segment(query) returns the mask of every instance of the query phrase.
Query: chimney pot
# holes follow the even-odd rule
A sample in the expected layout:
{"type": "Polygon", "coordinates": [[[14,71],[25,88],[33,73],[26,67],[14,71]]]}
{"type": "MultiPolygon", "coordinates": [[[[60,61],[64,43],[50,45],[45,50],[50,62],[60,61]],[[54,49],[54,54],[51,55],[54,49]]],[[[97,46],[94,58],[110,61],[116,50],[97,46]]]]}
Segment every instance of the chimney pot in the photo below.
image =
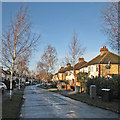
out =
{"type": "Polygon", "coordinates": [[[108,48],[107,50],[106,46],[103,46],[103,48],[101,48],[100,53],[100,55],[102,55],[107,52],[108,52],[108,48]]]}
{"type": "Polygon", "coordinates": [[[84,58],[79,58],[79,63],[84,61],[84,58]]]}
{"type": "Polygon", "coordinates": [[[72,65],[69,63],[68,62],[67,67],[72,65]]]}

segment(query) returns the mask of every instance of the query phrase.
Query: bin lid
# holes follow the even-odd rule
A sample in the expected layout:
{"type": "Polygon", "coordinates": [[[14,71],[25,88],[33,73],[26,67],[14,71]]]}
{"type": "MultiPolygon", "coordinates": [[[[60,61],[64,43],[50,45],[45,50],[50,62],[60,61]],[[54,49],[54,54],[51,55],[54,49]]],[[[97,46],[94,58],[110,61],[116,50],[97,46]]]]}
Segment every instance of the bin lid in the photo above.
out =
{"type": "Polygon", "coordinates": [[[106,91],[110,91],[112,89],[102,89],[100,90],[106,91]]]}

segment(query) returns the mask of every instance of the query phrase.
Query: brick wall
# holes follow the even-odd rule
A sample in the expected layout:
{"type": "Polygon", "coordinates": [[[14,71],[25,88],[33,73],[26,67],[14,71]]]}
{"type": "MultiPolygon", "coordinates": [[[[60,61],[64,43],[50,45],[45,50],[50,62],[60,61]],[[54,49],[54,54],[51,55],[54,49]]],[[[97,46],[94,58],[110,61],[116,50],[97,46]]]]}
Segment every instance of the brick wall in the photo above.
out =
{"type": "Polygon", "coordinates": [[[120,66],[119,64],[119,70],[118,70],[118,65],[116,64],[112,64],[110,68],[111,69],[107,69],[105,66],[108,64],[101,64],[100,67],[100,76],[103,77],[101,76],[106,76],[108,74],[118,74],[118,72],[120,70],[120,66]]]}

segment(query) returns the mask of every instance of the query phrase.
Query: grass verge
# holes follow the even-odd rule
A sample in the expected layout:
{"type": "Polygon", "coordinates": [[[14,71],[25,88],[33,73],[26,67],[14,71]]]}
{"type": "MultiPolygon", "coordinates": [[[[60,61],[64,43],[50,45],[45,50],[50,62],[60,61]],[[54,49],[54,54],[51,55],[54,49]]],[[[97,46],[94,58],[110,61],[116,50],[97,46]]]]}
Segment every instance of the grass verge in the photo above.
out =
{"type": "Polygon", "coordinates": [[[80,101],[88,104],[91,105],[102,108],[108,110],[110,110],[114,112],[120,113],[119,106],[119,100],[112,100],[111,102],[107,102],[103,101],[97,97],[94,99],[92,99],[88,96],[90,95],[84,94],[80,93],[82,94],[75,94],[69,95],[67,96],[78,101],[80,101]]]}
{"type": "Polygon", "coordinates": [[[58,93],[62,95],[78,101],[86,103],[93,106],[99,107],[104,109],[114,111],[112,112],[120,113],[120,100],[116,99],[115,99],[110,102],[101,101],[103,100],[97,97],[94,99],[90,98],[90,96],[88,94],[84,93],[68,94],[71,92],[69,91],[62,91],[56,90],[54,91],[50,91],[53,92],[58,93]]]}
{"type": "Polygon", "coordinates": [[[22,104],[23,100],[24,88],[23,86],[21,89],[14,92],[12,96],[12,100],[8,99],[5,100],[2,104],[2,120],[4,120],[8,118],[10,119],[17,118],[18,119],[20,115],[20,111],[22,104]]]}

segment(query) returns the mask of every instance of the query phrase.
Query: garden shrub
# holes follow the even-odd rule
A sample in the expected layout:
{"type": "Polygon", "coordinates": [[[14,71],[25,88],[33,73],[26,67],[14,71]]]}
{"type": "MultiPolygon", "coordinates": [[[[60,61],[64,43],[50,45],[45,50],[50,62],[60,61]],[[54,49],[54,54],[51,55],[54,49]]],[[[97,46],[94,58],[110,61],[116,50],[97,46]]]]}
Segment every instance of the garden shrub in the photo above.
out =
{"type": "Polygon", "coordinates": [[[105,88],[106,89],[111,89],[113,94],[113,97],[116,98],[120,98],[119,96],[120,90],[119,88],[120,84],[120,76],[116,76],[118,75],[115,76],[115,75],[111,78],[100,77],[96,77],[92,79],[88,78],[87,81],[87,91],[88,95],[90,91],[89,92],[90,88],[90,85],[96,85],[96,91],[97,95],[101,95],[102,93],[101,89],[105,88]]]}

